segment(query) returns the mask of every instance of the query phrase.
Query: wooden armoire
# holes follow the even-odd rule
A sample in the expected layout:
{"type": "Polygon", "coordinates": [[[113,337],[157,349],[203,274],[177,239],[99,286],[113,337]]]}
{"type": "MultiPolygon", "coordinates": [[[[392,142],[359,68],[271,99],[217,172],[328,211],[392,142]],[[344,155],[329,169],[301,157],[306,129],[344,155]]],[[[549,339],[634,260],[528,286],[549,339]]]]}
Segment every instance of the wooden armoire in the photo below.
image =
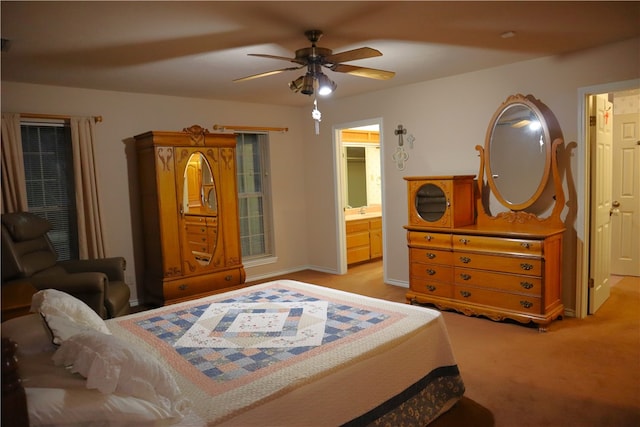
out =
{"type": "Polygon", "coordinates": [[[137,152],[142,221],[144,240],[144,300],[146,304],[161,305],[179,302],[219,292],[227,288],[244,283],[245,275],[241,255],[236,175],[236,139],[234,134],[212,133],[196,124],[180,132],[150,131],[134,137],[137,152]]]}

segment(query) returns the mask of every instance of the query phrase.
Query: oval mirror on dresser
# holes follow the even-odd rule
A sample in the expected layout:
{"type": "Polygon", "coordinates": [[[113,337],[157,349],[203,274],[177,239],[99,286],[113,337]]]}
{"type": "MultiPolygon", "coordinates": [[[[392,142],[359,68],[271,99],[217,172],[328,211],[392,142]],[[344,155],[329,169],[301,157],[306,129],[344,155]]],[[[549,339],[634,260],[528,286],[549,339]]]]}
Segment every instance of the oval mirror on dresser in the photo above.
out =
{"type": "Polygon", "coordinates": [[[487,204],[491,195],[509,211],[497,214],[496,218],[504,217],[519,221],[526,216],[535,216],[524,211],[533,206],[549,188],[550,178],[553,178],[552,199],[555,206],[547,221],[562,225],[559,216],[564,204],[564,196],[561,181],[558,173],[556,153],[558,146],[563,143],[561,131],[553,114],[546,105],[531,95],[516,94],[509,97],[500,106],[494,114],[488,126],[484,148],[477,146],[481,160],[479,178],[479,190],[483,200],[483,205],[478,207],[478,215],[480,223],[487,217],[492,217],[487,204]],[[485,175],[487,187],[482,186],[485,175]]]}

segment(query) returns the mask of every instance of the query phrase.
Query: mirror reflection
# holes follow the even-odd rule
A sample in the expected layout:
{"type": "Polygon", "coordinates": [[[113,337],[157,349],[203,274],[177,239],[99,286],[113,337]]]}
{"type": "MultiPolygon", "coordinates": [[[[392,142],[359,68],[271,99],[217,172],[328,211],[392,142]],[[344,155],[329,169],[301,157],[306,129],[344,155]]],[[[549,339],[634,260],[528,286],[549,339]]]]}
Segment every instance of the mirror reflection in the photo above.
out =
{"type": "Polygon", "coordinates": [[[346,190],[347,208],[358,208],[381,204],[381,182],[380,159],[380,150],[379,143],[369,144],[343,143],[343,148],[346,161],[345,174],[346,172],[346,190]]]}
{"type": "Polygon", "coordinates": [[[217,211],[217,203],[215,187],[210,166],[203,154],[198,152],[191,155],[187,163],[184,175],[183,208],[183,213],[188,214],[216,215],[217,211]]]}
{"type": "Polygon", "coordinates": [[[202,153],[196,152],[191,154],[186,164],[184,173],[182,209],[188,249],[198,263],[202,265],[208,265],[213,255],[217,240],[217,200],[215,184],[210,164],[202,153]]]}
{"type": "Polygon", "coordinates": [[[539,192],[546,182],[547,164],[549,143],[542,120],[534,110],[525,104],[516,103],[507,106],[500,114],[496,120],[491,135],[488,150],[488,178],[495,188],[497,197],[502,198],[508,205],[520,205],[530,200],[539,192]]]}

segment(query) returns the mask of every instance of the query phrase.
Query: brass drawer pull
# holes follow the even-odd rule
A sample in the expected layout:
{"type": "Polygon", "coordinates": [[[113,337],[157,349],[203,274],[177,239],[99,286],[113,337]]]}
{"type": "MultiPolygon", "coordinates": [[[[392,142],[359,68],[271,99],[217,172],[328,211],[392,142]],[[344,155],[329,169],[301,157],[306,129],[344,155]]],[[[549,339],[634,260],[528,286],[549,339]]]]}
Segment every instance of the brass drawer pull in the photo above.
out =
{"type": "Polygon", "coordinates": [[[471,258],[467,257],[460,257],[460,261],[463,263],[467,264],[471,262],[471,258]]]}
{"type": "Polygon", "coordinates": [[[460,277],[464,280],[466,281],[470,279],[471,279],[471,275],[467,274],[463,274],[465,273],[461,274],[460,273],[460,277]]]}
{"type": "Polygon", "coordinates": [[[531,247],[530,243],[526,242],[522,242],[521,245],[523,248],[528,249],[531,247]]]}
{"type": "Polygon", "coordinates": [[[471,296],[471,293],[467,291],[460,291],[461,296],[464,296],[462,297],[467,298],[471,296]]]}
{"type": "Polygon", "coordinates": [[[429,235],[425,235],[427,236],[424,236],[424,239],[428,241],[430,241],[434,238],[433,237],[429,235]]]}
{"type": "Polygon", "coordinates": [[[432,292],[436,290],[437,289],[436,286],[431,285],[427,285],[426,288],[428,291],[432,292]]]}
{"type": "Polygon", "coordinates": [[[426,257],[430,259],[434,259],[436,258],[436,254],[432,253],[428,253],[427,252],[426,257]]]}
{"type": "Polygon", "coordinates": [[[534,284],[529,282],[520,282],[520,284],[523,288],[528,289],[529,289],[533,288],[534,284]]]}
{"type": "Polygon", "coordinates": [[[527,271],[532,270],[534,266],[531,264],[525,263],[521,263],[520,265],[523,270],[527,271]]]}
{"type": "Polygon", "coordinates": [[[459,242],[465,245],[471,242],[470,241],[469,239],[462,238],[458,240],[461,241],[459,242]]]}
{"type": "Polygon", "coordinates": [[[531,308],[533,305],[533,303],[528,301],[520,301],[521,306],[527,309],[531,308]]]}
{"type": "Polygon", "coordinates": [[[227,275],[226,277],[225,275],[225,280],[227,281],[231,281],[233,277],[232,275],[227,275]]]}
{"type": "Polygon", "coordinates": [[[426,269],[426,273],[430,275],[435,275],[436,273],[436,271],[432,269],[426,269]]]}
{"type": "Polygon", "coordinates": [[[186,284],[182,284],[178,286],[179,289],[183,291],[185,291],[188,287],[188,285],[186,284]]]}

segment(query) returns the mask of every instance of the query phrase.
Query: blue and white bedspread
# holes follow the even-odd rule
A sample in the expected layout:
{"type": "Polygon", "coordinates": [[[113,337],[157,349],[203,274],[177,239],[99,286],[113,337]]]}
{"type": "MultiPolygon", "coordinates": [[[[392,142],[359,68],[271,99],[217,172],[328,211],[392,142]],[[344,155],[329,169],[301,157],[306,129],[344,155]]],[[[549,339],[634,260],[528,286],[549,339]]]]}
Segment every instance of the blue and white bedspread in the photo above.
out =
{"type": "Polygon", "coordinates": [[[193,402],[193,414],[182,421],[184,425],[265,426],[366,425],[425,425],[455,404],[464,393],[464,386],[455,361],[442,316],[435,310],[375,299],[295,281],[279,280],[111,320],[107,323],[114,334],[166,360],[183,392],[193,402]]]}

